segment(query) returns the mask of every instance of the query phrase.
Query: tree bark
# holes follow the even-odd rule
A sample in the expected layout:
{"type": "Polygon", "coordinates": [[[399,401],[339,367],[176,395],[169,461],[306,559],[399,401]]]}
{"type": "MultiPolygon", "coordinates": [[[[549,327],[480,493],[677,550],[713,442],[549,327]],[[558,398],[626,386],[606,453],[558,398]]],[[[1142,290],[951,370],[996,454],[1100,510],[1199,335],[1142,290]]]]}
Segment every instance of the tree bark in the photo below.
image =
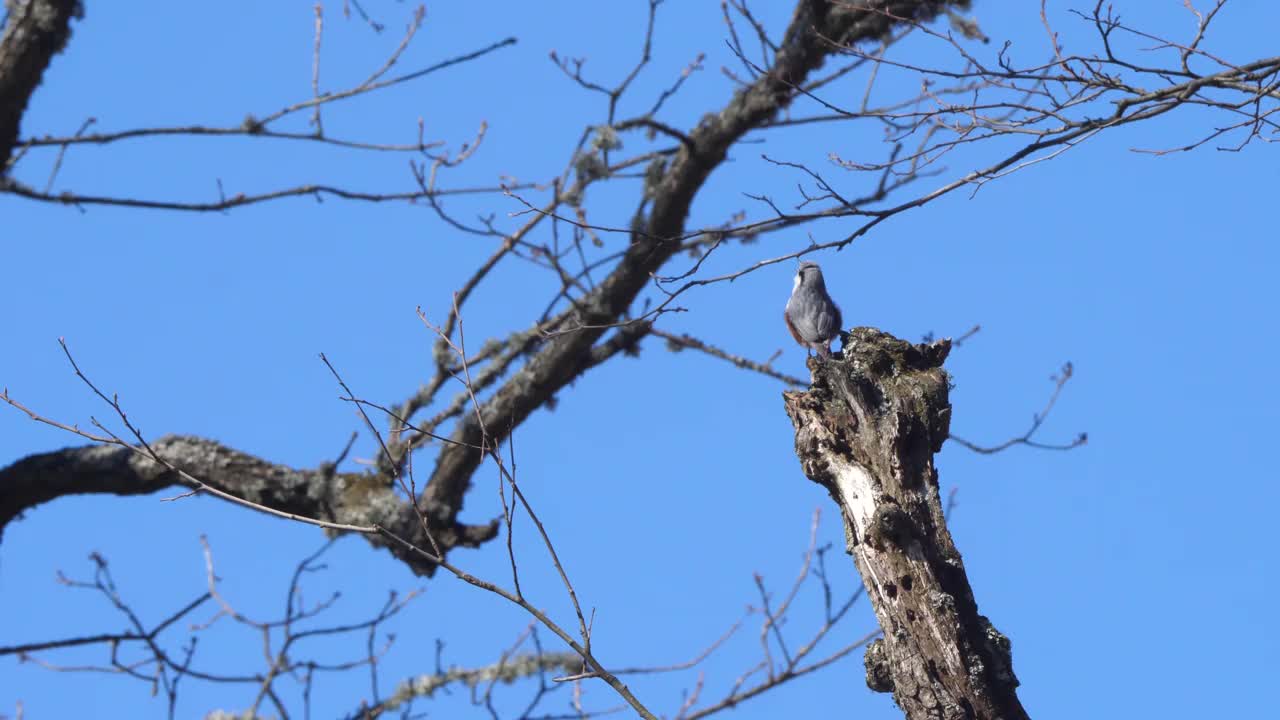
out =
{"type": "MultiPolygon", "coordinates": [[[[305,517],[352,525],[380,525],[423,548],[430,546],[413,505],[402,498],[388,481],[372,473],[337,473],[331,463],[315,469],[297,469],[272,463],[207,439],[173,435],[150,443],[159,456],[214,488],[268,508],[305,517]]],[[[152,459],[118,446],[82,446],[29,456],[0,469],[0,540],[10,522],[32,508],[62,496],[93,494],[141,495],[184,486],[180,478],[152,459]]],[[[433,536],[443,552],[454,547],[476,547],[497,535],[497,520],[483,525],[446,524],[430,507],[426,509],[433,536]]],[[[371,544],[387,548],[418,574],[430,574],[436,566],[379,535],[366,535],[371,544]]]]}
{"type": "Polygon", "coordinates": [[[38,85],[53,56],[62,50],[71,35],[70,21],[74,17],[79,17],[82,10],[79,0],[7,0],[9,12],[0,41],[0,183],[7,173],[10,159],[19,134],[20,123],[31,96],[38,85]]]}
{"type": "Polygon", "coordinates": [[[979,613],[959,554],[946,527],[933,458],[948,435],[951,410],[948,398],[949,378],[941,366],[950,351],[950,340],[916,346],[871,328],[856,328],[845,335],[843,353],[829,360],[811,359],[812,384],[809,390],[784,392],[784,405],[796,429],[796,452],[806,476],[826,488],[844,517],[847,552],[854,558],[884,634],[865,653],[868,687],[892,694],[908,720],[1018,720],[1028,718],[1017,697],[1009,640],[979,613]]]}

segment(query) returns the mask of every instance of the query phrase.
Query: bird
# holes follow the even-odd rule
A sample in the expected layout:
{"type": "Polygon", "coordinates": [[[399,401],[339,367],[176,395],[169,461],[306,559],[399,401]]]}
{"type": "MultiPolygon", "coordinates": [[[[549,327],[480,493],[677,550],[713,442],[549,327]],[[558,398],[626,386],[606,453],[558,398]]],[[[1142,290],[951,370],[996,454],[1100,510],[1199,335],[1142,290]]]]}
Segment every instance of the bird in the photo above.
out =
{"type": "Polygon", "coordinates": [[[830,342],[840,333],[842,321],[841,311],[828,294],[820,267],[814,262],[802,261],[797,270],[792,293],[785,307],[784,318],[789,332],[797,342],[808,350],[817,350],[821,357],[831,357],[830,342]]]}

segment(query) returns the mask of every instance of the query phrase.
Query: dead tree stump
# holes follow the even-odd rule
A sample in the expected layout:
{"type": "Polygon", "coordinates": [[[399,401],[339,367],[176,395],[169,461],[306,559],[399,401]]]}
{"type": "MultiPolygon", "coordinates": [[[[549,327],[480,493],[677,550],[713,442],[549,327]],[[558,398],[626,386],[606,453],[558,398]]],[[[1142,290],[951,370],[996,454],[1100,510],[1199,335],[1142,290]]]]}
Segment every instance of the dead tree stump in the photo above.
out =
{"type": "Polygon", "coordinates": [[[1009,641],[978,611],[960,555],[947,529],[933,459],[948,436],[951,407],[948,399],[949,377],[941,367],[951,348],[949,339],[916,346],[872,328],[861,327],[846,334],[844,352],[828,360],[811,359],[812,384],[809,390],[784,392],[784,404],[796,430],[796,452],[806,476],[825,487],[844,517],[847,552],[853,557],[884,634],[866,650],[865,661],[868,687],[892,694],[908,720],[1022,720],[1028,717],[1017,698],[1009,641]]]}

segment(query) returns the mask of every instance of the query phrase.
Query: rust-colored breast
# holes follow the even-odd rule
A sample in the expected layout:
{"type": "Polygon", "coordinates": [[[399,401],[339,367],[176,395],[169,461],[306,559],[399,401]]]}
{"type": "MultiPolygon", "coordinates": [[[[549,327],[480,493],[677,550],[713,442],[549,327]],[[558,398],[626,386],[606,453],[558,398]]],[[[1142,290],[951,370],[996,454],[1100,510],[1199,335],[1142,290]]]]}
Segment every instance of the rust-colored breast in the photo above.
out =
{"type": "Polygon", "coordinates": [[[784,309],[784,320],[788,330],[797,343],[802,345],[806,345],[805,341],[799,334],[789,317],[789,313],[784,309]]]}

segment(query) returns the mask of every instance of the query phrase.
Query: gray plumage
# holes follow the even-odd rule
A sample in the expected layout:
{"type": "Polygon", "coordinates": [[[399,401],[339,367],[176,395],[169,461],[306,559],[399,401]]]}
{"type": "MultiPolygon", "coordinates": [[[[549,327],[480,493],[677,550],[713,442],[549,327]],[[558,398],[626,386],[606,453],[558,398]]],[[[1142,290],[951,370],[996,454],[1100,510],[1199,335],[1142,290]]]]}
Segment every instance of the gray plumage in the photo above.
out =
{"type": "Polygon", "coordinates": [[[784,316],[788,329],[797,342],[808,349],[815,350],[823,357],[831,356],[830,343],[840,332],[842,322],[841,311],[828,294],[821,270],[816,263],[804,261],[799,264],[792,294],[786,305],[784,316]]]}

